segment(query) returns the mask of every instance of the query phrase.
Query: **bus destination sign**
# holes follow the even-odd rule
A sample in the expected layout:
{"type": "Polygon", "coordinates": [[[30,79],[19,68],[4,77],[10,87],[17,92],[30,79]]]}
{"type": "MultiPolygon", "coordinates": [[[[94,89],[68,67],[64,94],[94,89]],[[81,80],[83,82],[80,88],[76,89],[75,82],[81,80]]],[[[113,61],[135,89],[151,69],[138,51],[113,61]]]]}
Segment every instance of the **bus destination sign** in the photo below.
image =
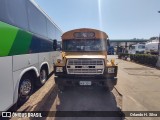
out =
{"type": "Polygon", "coordinates": [[[95,33],[93,32],[75,32],[74,35],[75,38],[94,38],[95,37],[95,33]]]}

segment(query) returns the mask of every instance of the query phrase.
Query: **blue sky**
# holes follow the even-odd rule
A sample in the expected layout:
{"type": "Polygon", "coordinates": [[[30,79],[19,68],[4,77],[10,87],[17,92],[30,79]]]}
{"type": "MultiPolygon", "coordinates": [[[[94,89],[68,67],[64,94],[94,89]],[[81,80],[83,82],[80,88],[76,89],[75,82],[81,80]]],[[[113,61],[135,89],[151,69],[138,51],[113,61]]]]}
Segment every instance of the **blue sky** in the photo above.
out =
{"type": "Polygon", "coordinates": [[[160,13],[157,12],[160,11],[160,0],[35,0],[38,5],[46,12],[57,25],[61,28],[63,32],[65,32],[69,30],[80,28],[92,28],[99,29],[107,33],[108,34],[110,39],[126,39],[139,38],[143,38],[147,39],[153,36],[157,36],[160,32],[160,13]]]}

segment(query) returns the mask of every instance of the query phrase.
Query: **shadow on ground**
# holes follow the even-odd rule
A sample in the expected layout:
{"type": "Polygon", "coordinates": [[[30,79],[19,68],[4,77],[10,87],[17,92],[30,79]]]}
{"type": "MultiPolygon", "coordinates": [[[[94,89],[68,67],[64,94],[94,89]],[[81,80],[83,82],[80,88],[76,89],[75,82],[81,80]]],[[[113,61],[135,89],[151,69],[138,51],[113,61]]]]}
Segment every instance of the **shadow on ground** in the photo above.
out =
{"type": "MultiPolygon", "coordinates": [[[[62,112],[62,115],[64,115],[70,114],[73,117],[69,117],[69,115],[65,118],[66,117],[56,117],[55,120],[72,120],[76,119],[89,120],[94,119],[101,120],[122,120],[122,118],[114,117],[101,117],[99,116],[100,114],[105,116],[105,114],[110,114],[115,112],[113,111],[121,111],[121,110],[117,105],[117,103],[115,97],[113,93],[108,91],[104,91],[102,88],[96,87],[77,87],[75,88],[71,88],[66,91],[62,93],[58,93],[60,104],[56,106],[57,110],[58,111],[68,111],[65,113],[66,112],[62,112]],[[104,114],[101,114],[101,111],[107,111],[109,112],[104,112],[104,114]],[[95,117],[88,117],[89,115],[92,116],[92,115],[95,117]],[[79,115],[83,115],[83,117],[79,117],[79,115]],[[67,112],[69,111],[74,111],[72,112],[67,112]],[[77,114],[77,116],[75,115],[72,114],[77,114]],[[97,112],[93,112],[95,111],[99,111],[97,112]],[[83,113],[85,114],[82,114],[83,113]],[[93,114],[94,113],[94,116],[93,114]]],[[[61,115],[59,112],[57,112],[56,116],[57,115],[61,115]]]]}
{"type": "MultiPolygon", "coordinates": [[[[43,102],[45,104],[41,105],[41,102],[35,109],[35,110],[42,111],[54,111],[56,112],[51,112],[51,116],[55,115],[57,117],[51,117],[38,119],[41,120],[47,120],[45,119],[52,120],[76,120],[74,119],[83,120],[121,120],[124,118],[116,117],[104,117],[96,116],[96,113],[95,111],[99,111],[97,113],[99,113],[102,111],[109,111],[103,114],[103,115],[112,113],[113,115],[116,110],[117,113],[117,111],[121,112],[121,110],[118,106],[116,101],[115,96],[112,92],[106,91],[104,91],[104,89],[97,87],[71,87],[69,88],[65,91],[64,92],[58,91],[57,87],[55,86],[51,93],[46,100],[46,97],[43,102]],[[88,117],[88,113],[85,111],[93,112],[95,113],[94,117],[88,117]],[[86,114],[82,117],[80,117],[78,116],[82,114],[80,113],[84,113],[86,114]],[[66,117],[58,117],[60,116],[68,116],[66,117]]],[[[32,119],[30,120],[34,120],[36,119],[32,119]]]]}

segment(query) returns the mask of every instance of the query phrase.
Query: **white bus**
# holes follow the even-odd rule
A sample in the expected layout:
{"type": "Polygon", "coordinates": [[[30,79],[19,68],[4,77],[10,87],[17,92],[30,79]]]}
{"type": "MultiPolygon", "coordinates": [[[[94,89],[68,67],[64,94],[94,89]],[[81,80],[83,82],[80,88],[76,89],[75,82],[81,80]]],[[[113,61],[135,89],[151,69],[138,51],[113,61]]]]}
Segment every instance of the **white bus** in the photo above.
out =
{"type": "Polygon", "coordinates": [[[157,39],[148,41],[145,45],[146,47],[145,52],[148,53],[153,54],[157,54],[158,56],[158,46],[159,42],[158,37],[157,39]]]}
{"type": "Polygon", "coordinates": [[[11,107],[17,103],[20,104],[24,103],[29,97],[32,93],[35,86],[42,86],[46,81],[48,76],[53,70],[53,63],[58,55],[59,56],[60,52],[56,51],[56,43],[61,40],[62,31],[39,7],[34,1],[30,0],[0,0],[0,111],[7,111],[11,107]]]}
{"type": "Polygon", "coordinates": [[[145,50],[145,44],[137,43],[139,44],[131,45],[128,52],[130,54],[143,54],[145,50]]]}

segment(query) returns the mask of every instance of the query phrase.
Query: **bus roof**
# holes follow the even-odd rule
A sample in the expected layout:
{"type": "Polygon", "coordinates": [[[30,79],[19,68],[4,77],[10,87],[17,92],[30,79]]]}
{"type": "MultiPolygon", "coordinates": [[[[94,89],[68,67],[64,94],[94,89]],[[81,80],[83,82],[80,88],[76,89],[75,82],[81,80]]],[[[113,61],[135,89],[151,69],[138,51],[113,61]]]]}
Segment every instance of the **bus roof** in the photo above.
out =
{"type": "MultiPolygon", "coordinates": [[[[88,28],[79,28],[81,29],[76,29],[66,32],[62,35],[62,40],[73,39],[74,39],[76,38],[75,37],[74,34],[77,33],[90,33],[88,32],[94,33],[94,39],[107,39],[108,37],[108,35],[104,32],[99,30],[88,28]]],[[[78,38],[75,39],[92,39],[91,38],[83,37],[85,38],[80,37],[78,38]]]]}

